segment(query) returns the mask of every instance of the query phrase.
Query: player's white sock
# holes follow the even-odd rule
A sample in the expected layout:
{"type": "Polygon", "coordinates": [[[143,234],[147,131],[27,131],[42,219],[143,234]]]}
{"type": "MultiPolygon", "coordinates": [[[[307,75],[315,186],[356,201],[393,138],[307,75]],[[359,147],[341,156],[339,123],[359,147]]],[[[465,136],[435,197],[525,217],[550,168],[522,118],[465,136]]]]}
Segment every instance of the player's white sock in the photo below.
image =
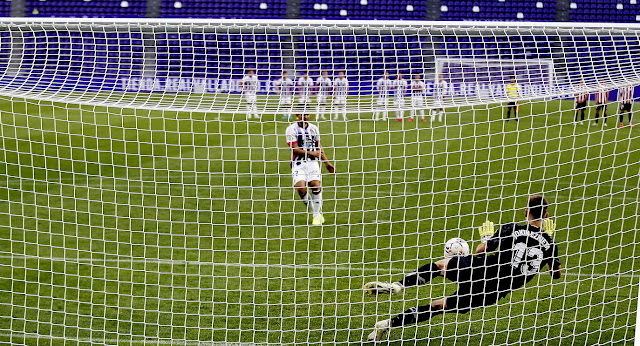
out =
{"type": "Polygon", "coordinates": [[[439,120],[437,121],[442,122],[443,120],[444,112],[442,111],[441,110],[438,114],[438,118],[439,120]]]}
{"type": "Polygon", "coordinates": [[[379,114],[380,112],[379,111],[375,111],[374,113],[373,120],[377,121],[378,119],[379,121],[379,114]]]}
{"type": "Polygon", "coordinates": [[[320,190],[316,192],[312,190],[311,199],[311,209],[313,213],[314,217],[316,217],[320,214],[322,213],[322,190],[320,190]]]}
{"type": "Polygon", "coordinates": [[[343,117],[343,121],[344,119],[346,122],[347,118],[346,106],[345,105],[342,112],[343,117]]]}

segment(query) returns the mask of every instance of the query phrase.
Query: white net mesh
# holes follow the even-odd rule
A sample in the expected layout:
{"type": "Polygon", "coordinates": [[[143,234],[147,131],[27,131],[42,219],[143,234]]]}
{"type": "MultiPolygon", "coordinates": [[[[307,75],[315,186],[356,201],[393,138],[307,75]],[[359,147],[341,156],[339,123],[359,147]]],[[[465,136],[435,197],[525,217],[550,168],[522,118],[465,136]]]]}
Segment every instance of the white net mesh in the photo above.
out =
{"type": "Polygon", "coordinates": [[[463,314],[448,313],[421,324],[392,330],[390,340],[496,344],[632,342],[638,294],[637,245],[640,143],[632,126],[634,88],[640,80],[638,26],[614,26],[470,23],[229,21],[156,21],[42,20],[26,19],[0,23],[0,103],[0,291],[0,342],[23,344],[94,343],[98,344],[226,342],[308,344],[362,343],[376,322],[454,292],[457,284],[439,278],[386,299],[366,296],[362,288],[367,281],[396,281],[423,265],[441,258],[446,240],[460,236],[474,248],[480,243],[475,228],[488,219],[498,224],[522,222],[528,195],[543,194],[551,203],[550,212],[559,227],[554,236],[566,275],[555,281],[543,273],[492,305],[463,314]],[[310,113],[335,174],[321,168],[323,225],[312,225],[314,217],[293,188],[291,158],[286,131],[301,110],[310,113]],[[575,109],[575,98],[587,94],[585,120],[575,109]],[[631,98],[620,91],[631,86],[631,98]]]}

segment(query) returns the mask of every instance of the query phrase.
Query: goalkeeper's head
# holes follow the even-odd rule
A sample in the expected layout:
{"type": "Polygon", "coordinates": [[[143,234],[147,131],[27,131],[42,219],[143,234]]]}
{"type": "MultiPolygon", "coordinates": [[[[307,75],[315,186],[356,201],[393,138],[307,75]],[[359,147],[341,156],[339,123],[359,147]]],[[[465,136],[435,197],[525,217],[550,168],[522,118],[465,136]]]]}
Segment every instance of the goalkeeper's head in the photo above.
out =
{"type": "Polygon", "coordinates": [[[529,197],[527,209],[525,215],[528,220],[534,221],[538,221],[547,218],[549,215],[548,211],[547,211],[549,203],[543,196],[539,195],[534,195],[529,197]]]}

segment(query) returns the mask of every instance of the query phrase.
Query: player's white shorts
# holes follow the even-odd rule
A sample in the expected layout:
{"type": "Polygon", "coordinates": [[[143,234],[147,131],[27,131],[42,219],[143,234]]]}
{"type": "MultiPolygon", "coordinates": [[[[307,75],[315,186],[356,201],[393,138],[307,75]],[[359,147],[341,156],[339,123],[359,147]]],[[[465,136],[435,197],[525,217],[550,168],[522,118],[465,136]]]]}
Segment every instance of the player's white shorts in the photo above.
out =
{"type": "Polygon", "coordinates": [[[424,105],[424,98],[421,96],[412,96],[411,98],[411,102],[412,106],[417,107],[423,107],[424,105]]]}
{"type": "Polygon", "coordinates": [[[299,102],[303,104],[307,104],[311,102],[311,100],[309,96],[302,96],[299,100],[299,102]]]}
{"type": "Polygon", "coordinates": [[[347,104],[347,100],[346,96],[338,96],[334,98],[334,104],[341,105],[345,105],[347,104]]]}
{"type": "Polygon", "coordinates": [[[318,95],[317,96],[317,103],[321,104],[325,104],[327,101],[327,96],[325,95],[320,94],[318,95]]]}
{"type": "Polygon", "coordinates": [[[435,100],[436,105],[442,105],[444,104],[445,96],[443,95],[436,95],[435,100]]]}
{"type": "Polygon", "coordinates": [[[299,182],[302,181],[308,182],[313,181],[321,181],[321,175],[320,166],[318,161],[313,160],[311,161],[296,161],[292,162],[292,174],[294,185],[299,182]]]}
{"type": "Polygon", "coordinates": [[[389,103],[389,98],[383,97],[379,97],[377,100],[377,104],[378,106],[382,106],[387,107],[389,103]]]}
{"type": "Polygon", "coordinates": [[[395,107],[400,108],[404,108],[405,106],[405,99],[403,98],[396,98],[395,97],[394,102],[395,107]]]}
{"type": "Polygon", "coordinates": [[[245,97],[246,102],[250,104],[256,103],[257,99],[257,96],[254,94],[246,94],[245,97]]]}
{"type": "Polygon", "coordinates": [[[289,96],[282,96],[284,97],[280,97],[279,104],[282,105],[291,105],[292,103],[292,98],[289,96]]]}

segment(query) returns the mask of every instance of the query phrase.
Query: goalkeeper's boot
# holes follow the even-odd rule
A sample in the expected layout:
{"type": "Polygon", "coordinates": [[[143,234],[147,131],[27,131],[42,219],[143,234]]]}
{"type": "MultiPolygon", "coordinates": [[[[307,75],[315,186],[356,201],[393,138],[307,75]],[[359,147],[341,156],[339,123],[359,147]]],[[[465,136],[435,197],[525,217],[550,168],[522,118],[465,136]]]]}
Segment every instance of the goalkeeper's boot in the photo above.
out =
{"type": "Polygon", "coordinates": [[[492,237],[495,232],[495,226],[493,222],[486,220],[479,228],[478,226],[478,231],[482,242],[485,242],[492,237]]]}
{"type": "Polygon", "coordinates": [[[390,283],[384,282],[375,281],[371,282],[365,284],[363,288],[369,295],[387,294],[391,295],[400,293],[403,290],[404,286],[397,282],[390,283]]]}
{"type": "Polygon", "coordinates": [[[325,221],[323,216],[321,215],[323,214],[315,214],[313,217],[312,225],[322,225],[324,222],[325,221]]]}
{"type": "Polygon", "coordinates": [[[383,337],[387,334],[390,329],[391,322],[390,318],[386,320],[380,321],[375,324],[374,329],[368,336],[368,337],[367,341],[372,342],[376,342],[382,340],[383,337]]]}

